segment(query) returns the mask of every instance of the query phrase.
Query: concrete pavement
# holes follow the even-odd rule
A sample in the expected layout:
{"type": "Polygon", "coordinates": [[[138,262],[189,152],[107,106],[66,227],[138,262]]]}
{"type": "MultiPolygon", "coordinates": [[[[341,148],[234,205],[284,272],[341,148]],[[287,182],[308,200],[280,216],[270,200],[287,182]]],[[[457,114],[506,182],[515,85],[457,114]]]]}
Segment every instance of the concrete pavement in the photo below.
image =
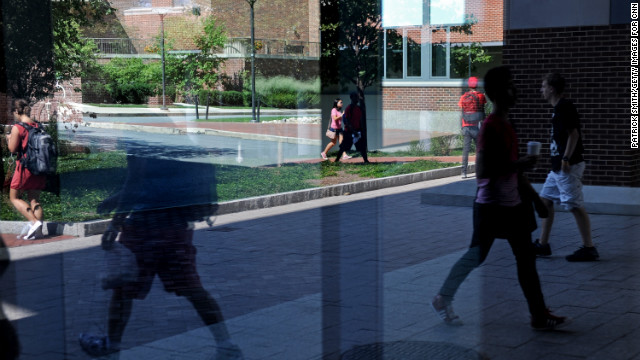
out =
{"type": "MultiPolygon", "coordinates": [[[[542,333],[529,330],[526,303],[516,281],[515,262],[506,241],[497,241],[485,264],[470,275],[461,288],[454,304],[465,325],[458,327],[443,325],[428,305],[452,265],[468,245],[471,228],[471,207],[427,204],[424,194],[451,186],[466,186],[474,182],[456,176],[384,189],[218,216],[213,228],[198,227],[195,238],[199,273],[205,286],[219,302],[235,342],[241,347],[247,359],[338,359],[341,352],[345,359],[372,359],[383,351],[386,359],[640,359],[640,278],[638,271],[640,216],[591,214],[593,237],[601,255],[601,262],[568,264],[563,257],[579,247],[579,237],[571,214],[558,212],[551,239],[553,256],[537,261],[547,304],[558,314],[571,316],[574,322],[563,331],[542,333]]],[[[22,359],[86,359],[75,341],[80,331],[105,329],[107,293],[98,286],[100,258],[99,236],[10,249],[14,262],[1,283],[10,318],[14,319],[25,351],[22,359]]],[[[212,339],[187,301],[165,293],[157,280],[148,299],[134,303],[133,315],[125,334],[121,359],[208,359],[213,352],[212,339]]]]}

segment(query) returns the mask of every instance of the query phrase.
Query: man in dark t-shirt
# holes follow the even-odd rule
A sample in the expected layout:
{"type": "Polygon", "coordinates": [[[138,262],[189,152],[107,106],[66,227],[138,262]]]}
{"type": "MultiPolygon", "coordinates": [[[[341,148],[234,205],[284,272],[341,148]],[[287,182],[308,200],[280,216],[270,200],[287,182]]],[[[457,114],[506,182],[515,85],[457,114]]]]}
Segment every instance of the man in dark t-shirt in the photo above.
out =
{"type": "Polygon", "coordinates": [[[541,236],[534,244],[538,256],[548,256],[552,254],[549,244],[549,236],[554,217],[554,202],[562,205],[574,215],[584,245],[572,254],[565,257],[569,261],[594,261],[599,259],[599,255],[592,241],[590,219],[584,207],[582,187],[582,177],[585,169],[584,150],[578,112],[572,102],[564,98],[565,80],[561,75],[553,73],[546,76],[542,83],[541,91],[542,95],[554,108],[551,124],[551,140],[550,151],[552,168],[539,194],[549,211],[549,215],[546,219],[542,219],[541,236]]]}

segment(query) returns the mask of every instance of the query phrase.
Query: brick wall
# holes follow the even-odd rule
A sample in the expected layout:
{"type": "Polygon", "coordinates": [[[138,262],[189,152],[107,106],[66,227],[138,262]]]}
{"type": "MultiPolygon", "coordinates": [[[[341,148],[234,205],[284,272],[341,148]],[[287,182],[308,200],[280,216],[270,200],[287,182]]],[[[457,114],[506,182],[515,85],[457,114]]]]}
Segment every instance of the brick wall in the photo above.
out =
{"type": "MultiPolygon", "coordinates": [[[[289,0],[272,0],[268,1],[257,1],[254,6],[255,26],[255,38],[272,39],[283,39],[303,41],[310,41],[309,31],[310,27],[310,6],[312,2],[318,3],[318,0],[309,1],[289,0]]],[[[211,0],[211,6],[215,17],[224,23],[230,37],[250,37],[250,7],[245,0],[211,0]]]]}
{"type": "MultiPolygon", "coordinates": [[[[255,38],[270,39],[283,39],[303,41],[317,41],[319,32],[317,23],[312,25],[312,19],[318,19],[319,4],[318,0],[310,0],[303,2],[296,0],[272,0],[268,1],[257,1],[254,6],[255,20],[255,38]],[[310,36],[310,31],[315,33],[310,36]]],[[[191,6],[199,6],[203,16],[210,13],[219,21],[225,25],[229,37],[250,37],[250,8],[246,0],[213,0],[209,1],[199,0],[193,0],[191,6]]],[[[116,15],[123,24],[130,38],[147,38],[148,34],[157,35],[160,31],[159,15],[124,16],[124,11],[139,7],[137,0],[112,0],[111,5],[118,10],[116,15]]],[[[152,7],[173,7],[173,0],[153,0],[151,3],[152,7]]],[[[186,10],[185,15],[191,14],[186,10]]],[[[174,15],[167,14],[166,18],[174,15]]]]}
{"type": "Polygon", "coordinates": [[[573,100],[581,115],[586,160],[588,164],[583,182],[589,185],[640,186],[640,151],[630,149],[630,79],[629,62],[630,46],[629,39],[630,25],[613,25],[519,30],[505,31],[505,45],[503,51],[504,64],[512,67],[519,96],[518,104],[513,110],[513,118],[516,122],[523,152],[527,140],[543,141],[542,163],[531,177],[533,181],[542,182],[549,167],[548,154],[551,108],[549,104],[542,99],[539,91],[542,77],[549,72],[561,72],[568,79],[567,97],[573,100]]]}
{"type": "Polygon", "coordinates": [[[463,34],[451,33],[451,42],[466,42],[470,41],[479,42],[498,42],[503,40],[503,0],[470,0],[466,2],[465,10],[466,14],[473,14],[478,21],[478,23],[472,27],[473,35],[469,36],[463,34]]]}
{"type": "Polygon", "coordinates": [[[461,95],[467,90],[466,88],[448,87],[385,87],[382,89],[383,103],[384,110],[406,110],[411,111],[415,110],[438,111],[460,111],[457,105],[461,95]]]}

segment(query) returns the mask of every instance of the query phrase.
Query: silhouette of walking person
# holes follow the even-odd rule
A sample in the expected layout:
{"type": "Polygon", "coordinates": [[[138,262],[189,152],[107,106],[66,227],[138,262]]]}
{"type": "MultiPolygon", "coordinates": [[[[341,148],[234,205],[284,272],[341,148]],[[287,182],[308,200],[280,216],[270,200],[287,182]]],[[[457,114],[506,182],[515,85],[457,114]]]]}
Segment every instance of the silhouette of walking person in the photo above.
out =
{"type": "Polygon", "coordinates": [[[535,255],[531,239],[531,230],[529,213],[530,205],[522,202],[518,189],[518,172],[534,165],[536,160],[535,156],[526,156],[518,159],[517,137],[508,117],[509,110],[516,102],[516,90],[513,84],[511,73],[508,67],[497,67],[488,71],[484,80],[486,94],[493,103],[493,111],[484,121],[478,137],[477,170],[477,193],[473,209],[473,233],[470,246],[466,253],[455,263],[438,293],[432,301],[432,307],[446,324],[461,324],[460,319],[454,312],[452,304],[456,292],[469,273],[484,262],[496,238],[506,238],[516,258],[518,279],[526,299],[531,317],[531,328],[538,330],[550,330],[568,324],[568,318],[553,315],[546,307],[536,267],[535,255]]]}
{"type": "Polygon", "coordinates": [[[119,352],[124,331],[132,312],[134,299],[142,300],[148,295],[154,278],[158,275],[166,291],[184,297],[189,301],[212,334],[216,343],[216,359],[244,359],[238,346],[231,342],[220,307],[214,298],[204,289],[196,268],[196,249],[192,242],[194,232],[192,222],[212,215],[215,210],[211,193],[215,187],[215,179],[212,165],[194,162],[170,160],[128,154],[127,159],[127,177],[121,190],[100,204],[98,211],[104,214],[116,210],[110,229],[102,236],[102,247],[106,249],[112,248],[120,231],[118,241],[135,255],[139,273],[132,282],[114,284],[108,311],[108,332],[105,336],[87,333],[80,334],[79,341],[84,351],[93,356],[100,356],[119,352]]]}
{"type": "Polygon", "coordinates": [[[351,104],[345,109],[343,116],[344,128],[345,126],[343,140],[340,144],[340,148],[336,157],[335,162],[339,162],[343,154],[350,150],[353,145],[355,145],[357,151],[359,151],[365,163],[369,163],[369,162],[366,150],[366,139],[362,139],[367,134],[363,134],[361,121],[362,119],[362,110],[358,104],[359,102],[359,96],[357,92],[351,92],[350,95],[351,104]]]}

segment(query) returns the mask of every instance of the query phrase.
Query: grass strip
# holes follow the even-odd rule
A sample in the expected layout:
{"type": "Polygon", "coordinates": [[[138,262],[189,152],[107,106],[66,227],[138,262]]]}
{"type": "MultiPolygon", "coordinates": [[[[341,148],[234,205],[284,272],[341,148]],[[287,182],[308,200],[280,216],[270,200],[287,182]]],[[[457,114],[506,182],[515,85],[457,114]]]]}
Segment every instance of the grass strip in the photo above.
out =
{"type": "MultiPolygon", "coordinates": [[[[221,202],[318,187],[312,181],[338,175],[339,170],[365,178],[377,178],[424,171],[453,166],[457,164],[421,160],[412,162],[374,163],[367,165],[360,163],[336,163],[330,162],[285,164],[281,166],[247,167],[228,165],[218,165],[216,169],[218,202],[221,202]]],[[[96,208],[101,201],[120,189],[126,178],[126,154],[120,151],[86,154],[74,154],[59,158],[60,195],[44,191],[41,196],[45,220],[61,222],[78,222],[103,218],[96,213],[96,208]]],[[[7,193],[2,193],[3,206],[0,212],[0,219],[19,221],[23,219],[10,204],[7,193]]]]}

